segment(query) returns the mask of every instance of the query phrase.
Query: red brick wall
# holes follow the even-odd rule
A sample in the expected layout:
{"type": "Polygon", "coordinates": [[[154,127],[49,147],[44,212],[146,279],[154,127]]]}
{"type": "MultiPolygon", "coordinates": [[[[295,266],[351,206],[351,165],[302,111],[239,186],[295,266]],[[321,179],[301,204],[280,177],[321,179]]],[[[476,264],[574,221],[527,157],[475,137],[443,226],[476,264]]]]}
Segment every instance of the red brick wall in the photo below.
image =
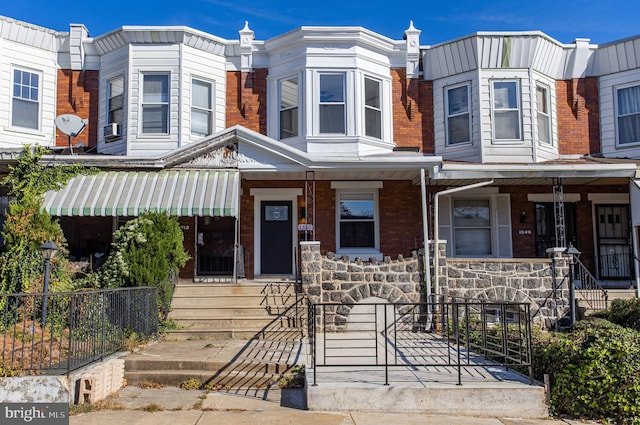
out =
{"type": "MultiPolygon", "coordinates": [[[[98,96],[99,84],[99,71],[74,71],[66,69],[67,70],[58,70],[57,83],[57,96],[56,115],[67,114],[73,114],[78,116],[83,119],[89,119],[87,126],[81,134],[73,138],[72,142],[74,146],[81,141],[86,147],[92,147],[97,145],[98,118],[98,112],[99,100],[98,96]]],[[[61,146],[68,146],[68,136],[60,131],[56,129],[56,145],[61,146]]]]}
{"type": "Polygon", "coordinates": [[[556,82],[557,103],[558,144],[560,154],[591,154],[600,152],[600,137],[598,91],[597,78],[592,77],[569,80],[561,80],[556,82]]]}
{"type": "Polygon", "coordinates": [[[256,69],[249,73],[237,71],[233,71],[227,72],[226,104],[226,126],[229,127],[236,125],[240,125],[262,134],[266,134],[267,128],[266,107],[267,109],[266,88],[266,80],[268,72],[266,69],[256,69]]]}
{"type": "Polygon", "coordinates": [[[392,83],[393,127],[393,140],[399,147],[419,147],[423,153],[434,153],[433,93],[433,85],[431,81],[425,81],[418,79],[406,79],[406,69],[391,69],[392,83]]]}
{"type": "MultiPolygon", "coordinates": [[[[379,193],[380,215],[381,250],[384,254],[395,258],[398,254],[409,255],[413,249],[418,248],[422,245],[422,221],[420,188],[407,181],[385,181],[379,193]]],[[[251,188],[299,188],[304,190],[304,181],[260,181],[244,180],[243,185],[241,203],[241,227],[240,242],[245,249],[245,272],[247,278],[253,278],[255,246],[254,231],[254,199],[250,194],[251,188]]],[[[331,181],[316,181],[316,206],[314,227],[316,240],[320,241],[322,254],[336,250],[335,190],[331,189],[331,181]]],[[[298,197],[298,204],[302,204],[302,197],[298,197]]]]}

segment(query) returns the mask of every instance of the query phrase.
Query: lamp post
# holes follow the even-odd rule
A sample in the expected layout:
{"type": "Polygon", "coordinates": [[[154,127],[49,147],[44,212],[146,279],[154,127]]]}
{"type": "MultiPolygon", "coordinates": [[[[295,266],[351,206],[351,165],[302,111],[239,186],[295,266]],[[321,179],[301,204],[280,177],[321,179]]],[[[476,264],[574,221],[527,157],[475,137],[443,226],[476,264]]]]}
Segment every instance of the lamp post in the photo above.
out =
{"type": "Polygon", "coordinates": [[[44,282],[44,286],[43,290],[44,294],[42,310],[42,328],[44,328],[46,324],[47,309],[49,284],[50,264],[51,260],[55,257],[56,254],[59,249],[53,241],[49,240],[40,247],[45,263],[44,282]]]}
{"type": "Polygon", "coordinates": [[[573,329],[576,321],[575,288],[575,266],[577,263],[578,257],[580,256],[581,252],[576,249],[572,244],[568,244],[570,245],[564,250],[564,254],[568,257],[570,269],[569,295],[570,297],[570,312],[571,328],[573,329]]]}

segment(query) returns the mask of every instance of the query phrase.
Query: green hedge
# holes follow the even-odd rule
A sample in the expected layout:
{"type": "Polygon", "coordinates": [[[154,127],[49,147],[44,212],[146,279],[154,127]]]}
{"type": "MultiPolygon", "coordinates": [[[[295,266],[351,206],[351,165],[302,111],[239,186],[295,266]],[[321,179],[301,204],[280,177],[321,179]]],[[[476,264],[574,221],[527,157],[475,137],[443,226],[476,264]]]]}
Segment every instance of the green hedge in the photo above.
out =
{"type": "Polygon", "coordinates": [[[595,317],[600,317],[622,326],[632,328],[640,332],[640,298],[633,298],[631,299],[614,299],[611,304],[611,306],[607,310],[594,314],[595,317]]]}
{"type": "Polygon", "coordinates": [[[541,380],[544,373],[549,374],[551,382],[551,395],[550,400],[552,411],[556,414],[609,420],[619,424],[640,424],[640,332],[599,319],[579,322],[572,333],[548,333],[536,335],[533,346],[533,360],[537,378],[541,380]]]}

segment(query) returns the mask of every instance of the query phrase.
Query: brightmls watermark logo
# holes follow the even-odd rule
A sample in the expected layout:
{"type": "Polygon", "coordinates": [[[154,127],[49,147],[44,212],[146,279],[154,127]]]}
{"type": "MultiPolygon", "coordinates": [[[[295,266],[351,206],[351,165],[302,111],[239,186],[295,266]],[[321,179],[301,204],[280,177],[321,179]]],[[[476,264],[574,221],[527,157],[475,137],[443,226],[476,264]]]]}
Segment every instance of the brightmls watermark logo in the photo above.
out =
{"type": "Polygon", "coordinates": [[[0,403],[0,424],[15,424],[58,425],[69,425],[69,405],[66,403],[0,403]]]}

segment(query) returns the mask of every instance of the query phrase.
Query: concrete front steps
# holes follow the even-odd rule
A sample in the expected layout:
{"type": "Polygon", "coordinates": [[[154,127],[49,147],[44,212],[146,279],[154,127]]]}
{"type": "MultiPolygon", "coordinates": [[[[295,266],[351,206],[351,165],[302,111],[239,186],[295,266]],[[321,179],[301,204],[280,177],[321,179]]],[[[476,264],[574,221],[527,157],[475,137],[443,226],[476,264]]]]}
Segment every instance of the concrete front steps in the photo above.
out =
{"type": "Polygon", "coordinates": [[[293,283],[252,282],[236,284],[179,283],[175,289],[170,316],[181,329],[166,331],[165,340],[157,343],[138,353],[130,354],[125,357],[125,379],[130,386],[146,382],[170,386],[179,385],[191,378],[217,389],[248,388],[267,388],[272,385],[287,371],[299,362],[303,334],[297,317],[306,312],[301,305],[296,308],[295,304],[297,299],[293,283]]]}
{"type": "Polygon", "coordinates": [[[276,337],[285,330],[298,333],[297,324],[292,311],[286,311],[296,303],[296,296],[293,283],[253,283],[227,284],[181,283],[176,286],[172,302],[172,310],[169,315],[182,329],[167,331],[167,337],[181,340],[188,339],[222,340],[231,339],[247,340],[253,338],[269,339],[271,337],[276,337]]]}

